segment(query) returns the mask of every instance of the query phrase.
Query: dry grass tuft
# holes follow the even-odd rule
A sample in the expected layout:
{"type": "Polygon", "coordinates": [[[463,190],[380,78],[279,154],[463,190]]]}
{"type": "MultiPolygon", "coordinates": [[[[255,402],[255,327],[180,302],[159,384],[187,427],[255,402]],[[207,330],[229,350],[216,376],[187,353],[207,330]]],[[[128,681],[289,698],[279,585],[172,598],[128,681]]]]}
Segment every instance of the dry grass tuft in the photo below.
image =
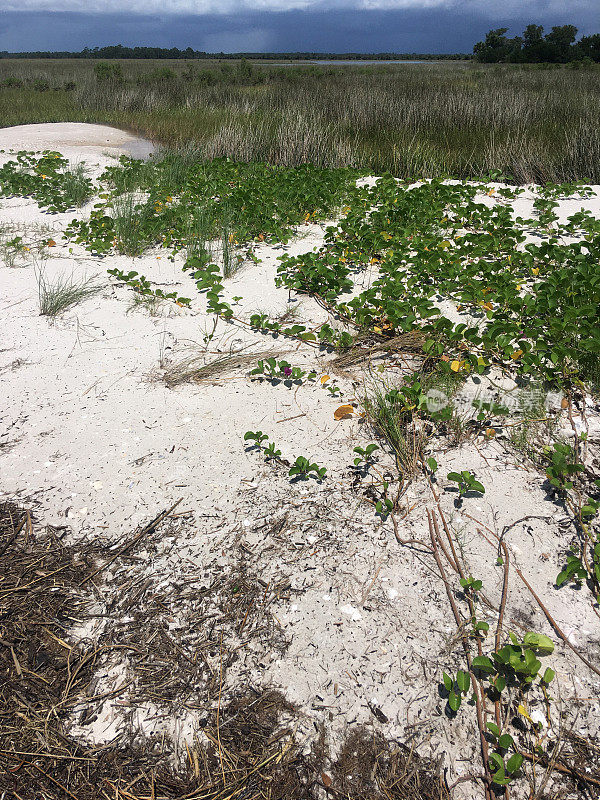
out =
{"type": "Polygon", "coordinates": [[[427,338],[425,334],[419,331],[409,331],[384,341],[373,342],[357,340],[349,349],[336,356],[330,363],[330,367],[339,371],[344,371],[356,366],[365,367],[374,359],[395,354],[408,354],[412,356],[423,353],[423,345],[427,338]]]}
{"type": "Polygon", "coordinates": [[[261,351],[248,354],[232,353],[221,355],[206,364],[206,358],[204,354],[195,354],[183,360],[171,363],[163,367],[157,375],[158,379],[163,381],[170,389],[185,383],[196,382],[216,378],[235,371],[245,370],[251,366],[256,366],[258,360],[277,355],[271,351],[261,351]]]}

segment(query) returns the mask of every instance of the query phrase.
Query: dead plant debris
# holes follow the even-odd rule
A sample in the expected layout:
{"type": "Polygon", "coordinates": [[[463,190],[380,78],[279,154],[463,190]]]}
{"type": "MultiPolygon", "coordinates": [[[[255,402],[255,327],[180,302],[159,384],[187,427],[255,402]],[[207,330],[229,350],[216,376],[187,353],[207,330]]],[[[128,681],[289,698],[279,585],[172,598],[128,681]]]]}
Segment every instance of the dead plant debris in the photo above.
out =
{"type": "Polygon", "coordinates": [[[182,524],[161,514],[121,547],[116,562],[105,544],[66,546],[53,528],[38,526],[30,512],[11,502],[2,502],[0,512],[0,796],[17,800],[91,800],[232,800],[238,798],[273,800],[315,800],[325,795],[349,799],[382,798],[441,800],[449,796],[442,784],[437,766],[362,729],[353,731],[334,764],[328,762],[323,730],[309,752],[295,740],[299,711],[276,692],[244,686],[224,688],[224,676],[239,644],[256,635],[274,647],[286,647],[280,633],[267,622],[270,604],[290,591],[287,585],[265,585],[243,568],[206,582],[204,588],[180,586],[180,592],[197,614],[194,647],[186,650],[186,639],[176,638],[165,622],[171,612],[166,593],[160,594],[152,582],[126,579],[144,536],[159,538],[158,526],[182,524]],[[107,745],[93,745],[68,733],[75,712],[80,726],[89,722],[110,693],[99,693],[94,675],[98,667],[117,658],[126,658],[129,685],[126,693],[115,692],[131,706],[151,699],[175,716],[183,707],[197,714],[198,726],[194,740],[186,744],[185,759],[173,761],[173,743],[163,736],[140,737],[125,731],[107,745]],[[84,638],[76,642],[71,630],[97,613],[99,598],[109,585],[111,600],[105,614],[130,610],[134,622],[127,626],[111,625],[95,645],[84,638]]]}
{"type": "Polygon", "coordinates": [[[272,351],[262,351],[248,354],[236,353],[231,353],[220,355],[211,360],[207,360],[204,354],[195,354],[179,361],[174,361],[164,366],[157,377],[165,383],[169,389],[187,383],[214,379],[234,371],[246,370],[251,366],[255,366],[258,360],[274,355],[272,351]]]}

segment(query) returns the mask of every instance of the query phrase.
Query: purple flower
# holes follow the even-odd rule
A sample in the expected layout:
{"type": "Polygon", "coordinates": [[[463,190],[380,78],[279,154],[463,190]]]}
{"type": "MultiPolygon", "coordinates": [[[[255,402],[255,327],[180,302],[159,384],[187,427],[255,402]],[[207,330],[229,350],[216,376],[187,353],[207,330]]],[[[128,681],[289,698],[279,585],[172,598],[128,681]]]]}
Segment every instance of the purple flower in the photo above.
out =
{"type": "Polygon", "coordinates": [[[283,372],[285,377],[290,377],[292,373],[292,371],[291,367],[287,366],[285,368],[284,366],[283,372]]]}

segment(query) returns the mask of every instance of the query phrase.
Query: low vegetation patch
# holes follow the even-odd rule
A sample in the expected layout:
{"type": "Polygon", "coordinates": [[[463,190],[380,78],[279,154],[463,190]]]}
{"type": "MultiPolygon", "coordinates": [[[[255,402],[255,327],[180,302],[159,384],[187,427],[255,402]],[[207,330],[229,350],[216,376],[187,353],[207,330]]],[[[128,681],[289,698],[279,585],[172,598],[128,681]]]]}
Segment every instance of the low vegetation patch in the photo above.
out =
{"type": "Polygon", "coordinates": [[[87,176],[85,167],[81,164],[69,167],[69,161],[56,152],[46,150],[41,156],[23,151],[17,153],[14,160],[10,160],[0,167],[0,196],[10,197],[15,195],[34,198],[40,206],[50,212],[63,212],[86,203],[93,195],[93,183],[87,176]]]}
{"type": "MultiPolygon", "coordinates": [[[[513,203],[527,190],[500,180],[404,183],[389,175],[363,185],[359,169],[199,159],[182,151],[145,162],[124,158],[98,177],[98,201],[87,218],[72,220],[64,236],[94,256],[139,257],[155,247],[181,264],[191,297],[158,288],[144,275],[114,267],[108,273],[142,304],[173,303],[196,314],[199,293],[206,299],[204,346],[181,360],[163,361],[157,375],[170,389],[192,381],[238,379],[255,392],[278,391],[288,407],[299,395],[330,403],[330,422],[351,427],[345,468],[335,472],[322,445],[330,434],[291,445],[284,426],[242,434],[248,460],[292,490],[332,495],[344,480],[367,506],[365,518],[393,534],[399,544],[416,550],[443,583],[463,654],[449,654],[437,688],[449,721],[462,714],[477,734],[468,758],[479,749],[481,767],[457,780],[476,782],[487,800],[528,779],[538,796],[556,770],[578,786],[597,787],[600,779],[555,750],[538,735],[556,722],[554,647],[560,643],[596,675],[599,669],[563,632],[518,567],[513,567],[503,536],[469,515],[495,488],[461,452],[448,469],[437,464],[458,445],[488,445],[525,455],[550,503],[564,515],[572,537],[559,545],[551,590],[589,604],[596,614],[600,595],[600,477],[590,452],[585,409],[597,402],[600,383],[599,283],[600,221],[584,209],[559,218],[559,200],[591,198],[593,189],[580,183],[547,184],[529,189],[530,217],[514,214],[513,203]],[[228,291],[235,271],[258,260],[262,244],[288,243],[300,228],[334,219],[313,251],[280,255],[275,284],[290,295],[305,295],[326,314],[317,325],[293,313],[247,312],[228,291]],[[442,505],[450,500],[495,552],[485,575],[470,574],[462,542],[444,517],[442,505]],[[514,572],[553,630],[552,637],[505,619],[507,591],[514,572]],[[429,540],[404,539],[399,524],[427,493],[429,540]],[[234,326],[251,334],[252,345],[242,352],[226,351],[214,332],[234,326]],[[500,603],[491,603],[486,592],[496,569],[500,603]],[[279,352],[255,347],[264,336],[278,340],[279,352]],[[408,489],[419,481],[421,494],[415,502],[408,489]],[[546,770],[540,785],[536,766],[546,770]]],[[[114,552],[99,545],[89,554],[63,548],[48,531],[39,576],[29,561],[32,517],[7,505],[9,574],[18,576],[0,595],[22,603],[29,575],[41,591],[65,554],[82,570],[61,591],[77,605],[95,596],[96,580],[111,565],[111,613],[132,621],[130,627],[103,633],[94,651],[68,640],[71,606],[61,634],[51,627],[54,666],[25,742],[11,721],[9,780],[44,768],[42,788],[89,792],[89,778],[134,797],[202,797],[211,800],[255,795],[268,786],[272,796],[307,798],[336,793],[353,800],[374,797],[449,797],[452,791],[435,765],[365,729],[352,732],[333,764],[326,754],[324,731],[310,754],[299,745],[291,722],[301,713],[269,690],[231,690],[224,680],[247,641],[284,654],[289,643],[274,610],[296,592],[287,579],[263,581],[251,570],[250,550],[206,579],[182,565],[175,594],[153,584],[151,575],[132,583],[133,555],[142,538],[148,550],[141,563],[158,554],[153,536],[160,524],[185,524],[170,508],[114,552]],[[156,707],[169,719],[184,709],[199,712],[208,743],[194,741],[184,756],[156,735],[141,756],[134,730],[124,749],[87,750],[67,727],[76,710],[81,729],[100,711],[88,687],[98,662],[121,669],[126,679],[117,702],[156,707]],[[40,718],[53,718],[52,739],[42,733],[40,718]],[[185,620],[177,619],[175,601],[187,603],[185,620]]],[[[60,156],[21,154],[6,173],[10,193],[35,198],[42,208],[57,210],[72,201],[59,186],[60,156]],[[56,174],[38,172],[56,160],[56,174]]],[[[50,278],[38,269],[40,313],[52,317],[101,291],[96,279],[50,278]]],[[[14,615],[4,667],[21,678],[46,662],[31,661],[14,615]]],[[[123,84],[122,75],[97,75],[105,85],[123,84]]],[[[27,701],[7,715],[28,714],[27,701]]],[[[63,608],[39,611],[57,620],[63,608]]],[[[156,84],[173,80],[166,73],[152,77],[156,84]]],[[[39,615],[24,620],[43,631],[39,615]]],[[[261,416],[251,426],[270,425],[261,416]]]]}

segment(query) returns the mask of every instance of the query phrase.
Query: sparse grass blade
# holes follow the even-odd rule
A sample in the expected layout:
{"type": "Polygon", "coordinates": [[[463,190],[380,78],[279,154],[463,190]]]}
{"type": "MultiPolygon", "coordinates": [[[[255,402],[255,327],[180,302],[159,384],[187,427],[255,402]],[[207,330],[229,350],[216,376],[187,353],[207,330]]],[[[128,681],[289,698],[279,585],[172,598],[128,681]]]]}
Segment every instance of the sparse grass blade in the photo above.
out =
{"type": "Polygon", "coordinates": [[[104,287],[94,278],[77,279],[73,276],[60,275],[52,279],[48,278],[44,270],[40,269],[35,271],[38,287],[38,292],[40,315],[55,318],[72,307],[100,293],[104,287]]]}
{"type": "Polygon", "coordinates": [[[232,217],[228,209],[224,209],[221,224],[221,250],[223,274],[223,278],[231,278],[238,270],[240,266],[240,261],[237,256],[235,249],[236,239],[232,221],[232,217]]]}

